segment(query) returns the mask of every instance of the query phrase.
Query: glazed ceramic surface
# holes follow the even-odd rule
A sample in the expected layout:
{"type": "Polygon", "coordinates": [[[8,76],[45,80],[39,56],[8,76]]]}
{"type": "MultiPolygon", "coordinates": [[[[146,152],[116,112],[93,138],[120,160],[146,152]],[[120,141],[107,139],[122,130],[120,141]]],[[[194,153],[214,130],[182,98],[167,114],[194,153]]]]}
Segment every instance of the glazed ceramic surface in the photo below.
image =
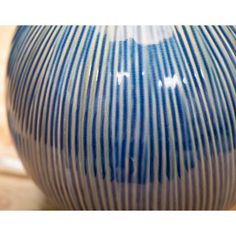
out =
{"type": "Polygon", "coordinates": [[[193,27],[125,26],[112,27],[108,26],[52,27],[34,26],[36,27],[19,27],[13,40],[11,53],[9,59],[7,85],[7,105],[9,125],[16,147],[25,167],[34,180],[47,195],[61,206],[71,209],[226,209],[236,202],[236,58],[236,28],[232,26],[193,27]]]}

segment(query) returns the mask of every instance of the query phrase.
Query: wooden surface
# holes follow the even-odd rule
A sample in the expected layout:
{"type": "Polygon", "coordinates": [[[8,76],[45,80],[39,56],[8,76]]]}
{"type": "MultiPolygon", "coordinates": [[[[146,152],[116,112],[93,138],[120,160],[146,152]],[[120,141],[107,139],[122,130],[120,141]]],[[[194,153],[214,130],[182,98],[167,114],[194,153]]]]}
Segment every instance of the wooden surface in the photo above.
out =
{"type": "MultiPolygon", "coordinates": [[[[4,168],[4,164],[6,160],[13,160],[17,163],[19,159],[12,143],[7,124],[6,112],[5,107],[5,96],[4,83],[6,71],[6,66],[11,40],[15,30],[15,26],[0,26],[0,210],[38,210],[43,209],[41,210],[57,209],[48,200],[33,182],[26,174],[22,168],[22,167],[17,168],[11,172],[11,169],[4,168]]],[[[236,204],[235,207],[231,210],[236,210],[236,204]]]]}

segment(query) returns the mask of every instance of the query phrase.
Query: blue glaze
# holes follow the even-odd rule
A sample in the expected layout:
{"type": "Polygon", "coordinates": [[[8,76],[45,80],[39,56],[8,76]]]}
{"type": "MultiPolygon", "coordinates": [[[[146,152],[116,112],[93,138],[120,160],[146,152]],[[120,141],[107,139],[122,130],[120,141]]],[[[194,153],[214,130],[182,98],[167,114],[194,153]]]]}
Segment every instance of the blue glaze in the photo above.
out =
{"type": "MultiPolygon", "coordinates": [[[[236,155],[236,102],[235,95],[236,88],[235,47],[232,39],[236,39],[234,27],[162,27],[150,27],[152,32],[149,36],[148,27],[108,27],[89,26],[77,27],[70,26],[57,28],[45,27],[20,27],[15,35],[8,66],[8,119],[11,132],[17,148],[25,155],[24,162],[29,158],[27,145],[38,144],[39,153],[34,153],[38,171],[28,170],[36,179],[42,168],[49,168],[42,163],[50,163],[53,172],[47,169],[39,179],[39,185],[44,185],[41,179],[50,178],[50,185],[55,186],[48,190],[69,208],[103,209],[120,208],[124,209],[163,208],[168,209],[172,207],[181,208],[224,208],[236,199],[235,181],[236,155]],[[55,184],[52,175],[58,178],[55,184]],[[225,194],[220,197],[223,188],[225,194]],[[17,60],[24,62],[19,64],[17,60]],[[206,201],[208,195],[210,200],[206,201]]],[[[47,189],[48,185],[41,188],[47,189]]]]}

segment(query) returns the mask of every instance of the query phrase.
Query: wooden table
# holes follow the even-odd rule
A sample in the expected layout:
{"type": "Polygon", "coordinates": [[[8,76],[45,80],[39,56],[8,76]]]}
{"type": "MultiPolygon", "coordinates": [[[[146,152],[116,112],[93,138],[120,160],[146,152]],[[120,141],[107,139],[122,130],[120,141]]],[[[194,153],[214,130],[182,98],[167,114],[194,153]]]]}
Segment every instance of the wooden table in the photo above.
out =
{"type": "MultiPolygon", "coordinates": [[[[11,174],[7,171],[5,171],[0,168],[0,209],[27,210],[36,210],[43,209],[47,210],[52,209],[56,209],[48,200],[29,177],[25,174],[23,169],[19,169],[19,174],[11,174]]],[[[17,154],[12,143],[7,124],[6,114],[5,107],[5,99],[4,82],[6,71],[6,66],[10,45],[11,39],[13,35],[15,30],[15,26],[6,26],[4,27],[0,26],[0,161],[6,159],[16,160],[16,164],[18,159],[17,154]]],[[[236,206],[232,209],[236,210],[236,206]]]]}

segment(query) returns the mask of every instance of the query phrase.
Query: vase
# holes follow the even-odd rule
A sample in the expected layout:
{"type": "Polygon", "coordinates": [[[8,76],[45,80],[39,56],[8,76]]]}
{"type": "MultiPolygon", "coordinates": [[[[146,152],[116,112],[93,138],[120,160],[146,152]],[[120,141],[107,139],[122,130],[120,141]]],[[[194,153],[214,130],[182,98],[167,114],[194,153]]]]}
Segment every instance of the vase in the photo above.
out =
{"type": "Polygon", "coordinates": [[[13,39],[7,70],[7,110],[9,127],[18,153],[27,172],[47,196],[59,206],[66,209],[97,210],[188,210],[227,209],[236,203],[236,58],[236,28],[232,26],[20,26],[17,30],[13,39]]]}

